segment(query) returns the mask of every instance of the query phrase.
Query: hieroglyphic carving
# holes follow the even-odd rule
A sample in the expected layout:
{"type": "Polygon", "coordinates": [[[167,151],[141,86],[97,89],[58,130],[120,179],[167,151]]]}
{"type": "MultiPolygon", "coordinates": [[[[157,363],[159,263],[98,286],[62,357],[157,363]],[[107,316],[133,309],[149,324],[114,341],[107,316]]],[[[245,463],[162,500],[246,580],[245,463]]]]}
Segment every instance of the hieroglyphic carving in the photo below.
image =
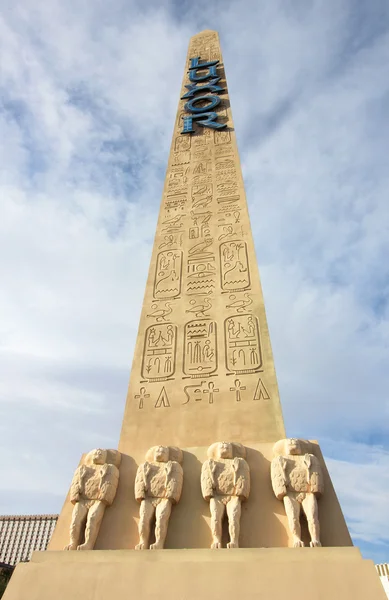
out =
{"type": "Polygon", "coordinates": [[[210,183],[206,184],[198,184],[192,185],[191,191],[192,203],[192,209],[205,209],[212,203],[213,185],[210,183]]]}
{"type": "Polygon", "coordinates": [[[207,147],[211,142],[212,131],[208,129],[205,129],[200,131],[198,135],[194,135],[192,138],[193,147],[194,151],[196,148],[198,149],[202,148],[203,149],[207,147]]]}
{"type": "Polygon", "coordinates": [[[184,360],[183,369],[185,374],[193,378],[200,377],[214,373],[217,369],[217,331],[215,321],[204,319],[197,319],[186,323],[184,333],[184,360]]]}
{"type": "Polygon", "coordinates": [[[193,176],[192,183],[197,185],[211,183],[212,181],[212,168],[211,161],[204,160],[196,163],[193,168],[193,176]]]}
{"type": "Polygon", "coordinates": [[[166,408],[170,407],[170,404],[168,396],[165,387],[162,387],[162,389],[155,404],[155,408],[159,408],[163,407],[166,408]]]}
{"type": "Polygon", "coordinates": [[[221,234],[218,237],[218,241],[222,241],[229,238],[241,238],[244,234],[243,226],[239,224],[233,223],[222,223],[217,225],[221,234]]]}
{"type": "Polygon", "coordinates": [[[200,212],[202,211],[190,211],[190,216],[194,224],[189,228],[189,239],[208,238],[210,237],[210,231],[209,222],[212,215],[211,211],[200,212]]]}
{"type": "Polygon", "coordinates": [[[199,148],[194,148],[193,151],[193,159],[197,161],[206,161],[211,159],[212,157],[212,152],[211,148],[207,148],[201,147],[199,148]]]}
{"type": "Polygon", "coordinates": [[[265,386],[261,378],[259,378],[254,395],[253,401],[254,400],[270,400],[270,396],[268,391],[265,386]]]}
{"type": "Polygon", "coordinates": [[[236,166],[235,164],[234,157],[230,155],[224,158],[220,158],[216,159],[216,163],[215,167],[216,173],[216,182],[228,182],[232,180],[236,180],[237,176],[236,166]]]}
{"type": "Polygon", "coordinates": [[[177,327],[171,324],[155,324],[150,326],[146,330],[141,372],[144,380],[153,381],[162,381],[171,377],[175,371],[176,349],[177,327]]]}
{"type": "MultiPolygon", "coordinates": [[[[220,131],[214,131],[214,141],[215,145],[228,144],[232,143],[231,142],[231,136],[230,131],[226,130],[221,130],[223,131],[218,130],[220,131]]],[[[229,147],[232,148],[232,146],[229,147]]]]}
{"type": "Polygon", "coordinates": [[[242,400],[242,396],[241,392],[246,390],[246,386],[241,385],[241,380],[237,379],[234,382],[234,386],[230,387],[230,391],[235,392],[235,398],[238,403],[242,400]]]}
{"type": "Polygon", "coordinates": [[[215,146],[215,158],[228,157],[232,155],[233,149],[231,145],[229,144],[223,144],[215,146]]]}
{"type": "Polygon", "coordinates": [[[176,215],[178,213],[183,211],[186,204],[187,204],[188,196],[185,194],[182,195],[178,194],[177,195],[173,194],[174,195],[169,195],[165,197],[164,207],[166,210],[167,218],[172,215],[176,215]]]}
{"type": "Polygon", "coordinates": [[[164,308],[157,303],[153,303],[151,306],[152,313],[146,314],[146,318],[153,318],[158,323],[167,322],[167,317],[172,313],[171,302],[165,302],[164,308]]]}
{"type": "Polygon", "coordinates": [[[137,550],[143,550],[149,547],[150,528],[152,520],[155,514],[155,543],[150,545],[150,549],[162,549],[165,542],[172,505],[179,502],[181,495],[183,483],[183,470],[181,466],[183,459],[183,454],[181,450],[175,447],[156,446],[149,449],[146,455],[146,461],[138,467],[135,482],[135,498],[140,504],[140,516],[138,528],[139,532],[139,542],[136,547],[137,550]]]}
{"type": "Polygon", "coordinates": [[[226,366],[229,371],[238,374],[258,372],[262,365],[262,357],[258,322],[258,318],[250,314],[239,314],[227,318],[224,325],[225,335],[225,348],[226,366]]]}
{"type": "Polygon", "coordinates": [[[274,446],[273,451],[274,457],[271,464],[271,478],[273,490],[276,497],[283,501],[289,525],[293,538],[293,547],[305,546],[301,538],[300,513],[302,509],[306,516],[311,539],[310,547],[321,546],[320,537],[320,528],[316,496],[320,496],[324,490],[323,474],[319,461],[315,455],[308,453],[310,448],[311,444],[304,440],[292,438],[278,441],[274,446]]]}
{"type": "Polygon", "coordinates": [[[188,295],[210,295],[216,287],[216,261],[212,246],[213,244],[213,239],[210,235],[209,220],[211,215],[210,211],[199,213],[191,210],[191,216],[193,220],[193,227],[190,228],[189,235],[193,237],[199,236],[203,237],[202,241],[196,243],[189,248],[187,262],[187,272],[186,291],[188,295]]]}
{"type": "Polygon", "coordinates": [[[187,399],[182,404],[187,404],[191,402],[202,402],[203,398],[202,394],[206,394],[207,399],[209,404],[214,404],[214,395],[220,391],[219,388],[215,388],[215,384],[211,381],[207,382],[206,381],[202,381],[193,385],[184,386],[184,392],[187,399]],[[208,386],[204,387],[205,383],[208,386]]]}
{"type": "Polygon", "coordinates": [[[207,452],[208,460],[203,463],[201,474],[201,488],[204,499],[210,503],[212,542],[211,549],[218,549],[222,547],[222,523],[225,512],[227,512],[230,540],[227,544],[227,548],[239,548],[240,519],[241,515],[241,502],[248,499],[250,492],[250,472],[248,464],[245,459],[246,453],[245,447],[240,443],[220,442],[211,445],[207,452]]]}
{"type": "Polygon", "coordinates": [[[191,154],[189,150],[184,152],[174,152],[172,156],[172,165],[181,165],[190,163],[191,154]]]}
{"type": "Polygon", "coordinates": [[[140,387],[140,389],[139,394],[135,394],[135,396],[134,396],[136,400],[139,400],[138,407],[138,409],[143,409],[144,407],[144,401],[149,398],[150,398],[150,394],[147,394],[146,392],[146,388],[144,387],[140,387]]]}
{"type": "Polygon", "coordinates": [[[237,181],[227,180],[229,181],[225,181],[222,183],[218,183],[216,186],[216,190],[218,197],[228,197],[237,193],[238,189],[238,185],[237,181]]]}
{"type": "Polygon", "coordinates": [[[191,299],[189,303],[191,307],[184,312],[188,313],[192,313],[195,317],[200,318],[204,318],[210,316],[205,314],[208,311],[212,308],[212,304],[210,299],[205,296],[197,299],[191,299]]]}
{"type": "Polygon", "coordinates": [[[182,264],[182,251],[176,249],[174,250],[161,252],[157,255],[156,268],[154,283],[154,297],[157,299],[166,299],[178,297],[181,292],[182,264]]]}
{"type": "Polygon", "coordinates": [[[245,292],[242,297],[242,295],[231,294],[229,297],[230,302],[226,305],[226,309],[230,309],[234,310],[239,313],[243,313],[247,310],[251,310],[248,307],[254,302],[249,294],[250,293],[245,292]]]}
{"type": "Polygon", "coordinates": [[[183,232],[179,232],[181,233],[171,234],[165,235],[163,240],[164,241],[159,244],[158,249],[163,250],[161,249],[166,249],[171,248],[174,246],[182,246],[183,236],[183,232]]]}
{"type": "Polygon", "coordinates": [[[221,286],[224,291],[235,291],[247,289],[250,285],[249,263],[248,261],[247,246],[245,242],[241,241],[233,241],[229,242],[223,242],[220,246],[221,280],[221,286]]]}
{"type": "Polygon", "coordinates": [[[187,215],[183,214],[177,214],[179,215],[170,216],[163,220],[162,223],[161,232],[166,232],[170,234],[177,234],[182,233],[183,227],[183,218],[187,215]]]}
{"type": "Polygon", "coordinates": [[[115,450],[95,449],[88,453],[84,458],[81,465],[75,471],[69,494],[70,501],[74,505],[70,528],[70,541],[64,550],[92,550],[95,544],[106,507],[112,505],[116,494],[119,478],[119,467],[121,459],[121,454],[115,450]]]}
{"type": "Polygon", "coordinates": [[[190,150],[191,142],[191,137],[189,136],[184,136],[180,135],[176,137],[174,145],[174,150],[177,152],[185,152],[190,150]]]}
{"type": "Polygon", "coordinates": [[[187,188],[188,178],[190,167],[186,165],[182,165],[178,166],[173,166],[170,168],[169,175],[167,181],[167,194],[170,196],[180,194],[184,194],[187,192],[187,188]]]}

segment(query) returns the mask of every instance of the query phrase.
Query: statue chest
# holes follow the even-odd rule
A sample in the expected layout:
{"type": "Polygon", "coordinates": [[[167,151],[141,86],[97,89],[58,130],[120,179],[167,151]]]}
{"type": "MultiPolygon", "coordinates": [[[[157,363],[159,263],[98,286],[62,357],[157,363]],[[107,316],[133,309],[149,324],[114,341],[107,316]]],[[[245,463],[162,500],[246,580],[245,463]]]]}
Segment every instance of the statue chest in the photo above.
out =
{"type": "Polygon", "coordinates": [[[164,464],[160,465],[149,464],[146,470],[146,488],[148,496],[157,497],[164,497],[165,495],[168,480],[168,476],[166,468],[164,464]]]}
{"type": "Polygon", "coordinates": [[[235,495],[235,490],[237,475],[233,467],[232,461],[230,462],[223,462],[215,461],[213,467],[212,472],[213,470],[212,477],[214,486],[216,494],[227,495],[235,495]]]}
{"type": "Polygon", "coordinates": [[[286,470],[286,477],[287,485],[288,489],[298,492],[309,492],[309,473],[307,467],[303,461],[303,457],[298,457],[292,459],[288,459],[286,470]]]}
{"type": "Polygon", "coordinates": [[[84,496],[88,499],[98,499],[99,494],[101,487],[101,468],[97,466],[96,468],[88,467],[82,477],[82,488],[84,496]]]}

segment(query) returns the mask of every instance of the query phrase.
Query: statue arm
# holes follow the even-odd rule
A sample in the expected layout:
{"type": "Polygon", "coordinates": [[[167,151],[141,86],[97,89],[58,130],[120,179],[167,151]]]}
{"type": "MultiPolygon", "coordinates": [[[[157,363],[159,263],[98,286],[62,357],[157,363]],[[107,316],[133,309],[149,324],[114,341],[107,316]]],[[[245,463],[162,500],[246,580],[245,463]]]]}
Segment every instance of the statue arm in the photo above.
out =
{"type": "Polygon", "coordinates": [[[70,488],[69,496],[72,504],[76,504],[79,500],[82,492],[82,481],[83,469],[80,465],[76,470],[74,474],[70,488]]]}
{"type": "Polygon", "coordinates": [[[201,473],[201,486],[202,494],[205,500],[208,501],[214,496],[214,489],[213,482],[210,471],[210,465],[208,460],[203,463],[201,473]]]}
{"type": "Polygon", "coordinates": [[[141,464],[138,468],[136,476],[134,489],[135,495],[136,500],[140,503],[146,496],[146,489],[144,473],[144,464],[141,464]]]}
{"type": "Polygon", "coordinates": [[[271,478],[273,491],[277,499],[281,500],[285,497],[287,492],[284,468],[284,461],[283,457],[279,456],[272,460],[271,467],[271,478]]]}
{"type": "Polygon", "coordinates": [[[319,461],[317,457],[313,455],[310,455],[311,464],[310,475],[310,486],[311,492],[316,493],[314,494],[321,495],[324,491],[324,483],[323,472],[319,461]]]}
{"type": "Polygon", "coordinates": [[[183,470],[181,466],[178,462],[174,461],[168,461],[171,462],[166,464],[166,468],[168,469],[168,473],[166,489],[166,497],[170,500],[175,504],[179,502],[181,495],[183,484],[183,470]]]}
{"type": "Polygon", "coordinates": [[[238,470],[236,479],[235,494],[240,497],[244,501],[248,499],[250,492],[250,471],[249,466],[246,460],[242,458],[238,458],[238,470]]]}

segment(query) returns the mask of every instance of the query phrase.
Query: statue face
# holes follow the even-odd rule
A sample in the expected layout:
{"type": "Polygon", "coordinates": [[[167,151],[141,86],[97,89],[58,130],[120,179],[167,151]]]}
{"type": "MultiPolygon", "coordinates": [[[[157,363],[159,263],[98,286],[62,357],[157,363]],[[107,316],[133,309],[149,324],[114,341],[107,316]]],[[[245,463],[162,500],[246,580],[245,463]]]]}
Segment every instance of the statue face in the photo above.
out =
{"type": "Polygon", "coordinates": [[[232,459],[233,455],[232,448],[232,444],[231,444],[227,442],[221,442],[219,445],[219,454],[220,458],[228,459],[232,459]]]}
{"type": "Polygon", "coordinates": [[[287,445],[286,443],[287,449],[287,453],[290,455],[300,455],[301,453],[301,445],[299,440],[295,438],[291,438],[287,440],[287,445]]]}
{"type": "Polygon", "coordinates": [[[169,448],[167,447],[162,446],[158,446],[155,448],[154,457],[155,461],[160,462],[168,462],[169,458],[169,448]]]}
{"type": "Polygon", "coordinates": [[[104,450],[100,449],[96,449],[91,452],[91,457],[92,461],[94,464],[98,464],[100,465],[105,464],[106,460],[106,453],[104,450]]]}

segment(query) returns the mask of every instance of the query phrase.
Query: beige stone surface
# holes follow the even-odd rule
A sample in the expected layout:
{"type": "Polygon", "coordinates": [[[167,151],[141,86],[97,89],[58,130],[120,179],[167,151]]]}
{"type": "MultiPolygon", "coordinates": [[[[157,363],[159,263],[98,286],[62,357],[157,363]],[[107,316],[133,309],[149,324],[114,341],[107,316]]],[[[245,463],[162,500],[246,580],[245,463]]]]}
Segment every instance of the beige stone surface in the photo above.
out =
{"type": "Polygon", "coordinates": [[[287,598],[303,600],[385,600],[386,596],[376,572],[372,561],[362,559],[357,548],[292,548],[274,549],[241,549],[236,551],[188,550],[158,550],[154,552],[118,551],[89,551],[81,553],[51,552],[34,553],[31,563],[18,565],[3,600],[54,600],[110,600],[156,600],[166,596],[171,600],[224,600],[228,598],[244,598],[248,600],[283,600],[287,598]]]}
{"type": "Polygon", "coordinates": [[[250,493],[250,470],[246,459],[246,450],[243,445],[224,441],[215,443],[210,446],[207,453],[208,460],[203,463],[201,473],[201,486],[203,498],[210,503],[212,541],[211,549],[222,549],[223,519],[227,516],[229,536],[228,549],[239,548],[239,542],[241,511],[241,502],[247,501],[250,493]]]}
{"type": "Polygon", "coordinates": [[[301,525],[300,520],[302,512],[305,515],[311,539],[310,546],[315,547],[321,546],[320,537],[320,527],[317,497],[322,495],[324,488],[323,476],[320,462],[312,452],[312,446],[309,441],[293,438],[278,440],[273,449],[274,457],[271,464],[271,477],[273,490],[276,497],[283,501],[289,525],[293,538],[293,547],[301,547],[305,545],[301,537],[301,525]]]}
{"type": "Polygon", "coordinates": [[[74,474],[69,493],[69,500],[73,506],[72,516],[70,524],[70,540],[64,550],[90,550],[94,548],[106,507],[113,503],[117,490],[119,478],[120,453],[116,450],[94,449],[84,456],[74,474]]]}
{"type": "Polygon", "coordinates": [[[200,55],[201,61],[218,59],[217,73],[221,78],[219,84],[226,90],[220,97],[222,101],[217,110],[222,120],[228,124],[225,130],[217,131],[195,125],[196,131],[193,135],[181,135],[185,99],[179,102],[153,250],[136,345],[119,447],[120,451],[131,456],[139,450],[143,453],[153,444],[175,445],[184,447],[209,445],[215,439],[274,442],[285,435],[268,329],[236,141],[218,33],[207,30],[191,39],[180,96],[187,92],[189,58],[200,55]]]}
{"type": "MultiPolygon", "coordinates": [[[[242,504],[240,539],[240,548],[271,547],[285,547],[293,543],[283,504],[275,498],[272,488],[270,474],[270,468],[273,457],[273,443],[258,444],[248,442],[244,444],[246,451],[246,460],[249,466],[251,483],[249,501],[242,504]]],[[[165,548],[208,548],[210,544],[210,523],[209,506],[202,496],[200,481],[202,465],[207,459],[208,446],[183,448],[183,458],[184,482],[180,501],[174,508],[174,514],[169,524],[165,548]]],[[[122,455],[119,485],[114,504],[106,512],[95,547],[99,549],[133,549],[138,542],[139,505],[134,498],[134,483],[138,466],[144,462],[144,453],[136,452],[133,457],[122,455]]],[[[319,460],[323,474],[325,493],[318,501],[322,531],[321,540],[323,546],[351,546],[352,542],[337,498],[317,443],[312,443],[312,452],[319,460]]],[[[66,543],[71,515],[72,504],[66,500],[49,546],[49,550],[61,550],[66,543]]],[[[310,541],[307,529],[303,526],[302,539],[308,546],[310,541]]],[[[225,526],[223,532],[223,546],[228,542],[228,533],[225,526]]]]}
{"type": "Polygon", "coordinates": [[[137,551],[149,549],[155,550],[164,548],[172,506],[178,503],[181,497],[183,482],[183,470],[181,466],[183,454],[179,448],[175,447],[153,446],[146,455],[146,461],[138,467],[135,482],[135,498],[140,505],[138,529],[139,533],[139,541],[136,547],[137,551]],[[155,516],[155,541],[150,546],[151,523],[155,516]]]}

